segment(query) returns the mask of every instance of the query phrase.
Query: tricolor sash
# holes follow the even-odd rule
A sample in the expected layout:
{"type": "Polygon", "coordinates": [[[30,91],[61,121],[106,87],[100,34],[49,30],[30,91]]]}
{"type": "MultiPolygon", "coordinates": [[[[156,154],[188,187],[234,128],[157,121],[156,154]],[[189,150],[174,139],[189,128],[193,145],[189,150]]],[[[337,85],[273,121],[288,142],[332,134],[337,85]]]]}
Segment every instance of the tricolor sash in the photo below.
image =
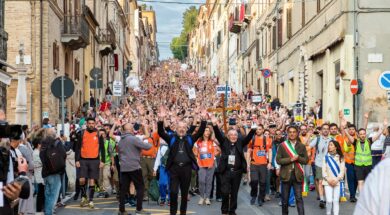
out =
{"type": "MultiPolygon", "coordinates": [[[[297,161],[295,161],[295,165],[302,174],[304,178],[304,179],[302,182],[302,196],[307,196],[308,192],[308,188],[306,180],[307,180],[305,176],[303,165],[301,164],[297,161]]],[[[296,156],[300,156],[298,154],[292,145],[289,140],[284,141],[281,145],[289,155],[291,159],[292,158],[296,156]]]]}
{"type": "MultiPolygon", "coordinates": [[[[337,177],[340,172],[340,168],[339,166],[332,156],[326,155],[325,157],[326,161],[330,168],[334,176],[337,177]]],[[[341,180],[340,183],[340,201],[344,202],[346,201],[345,190],[345,185],[344,180],[341,180]]]]}

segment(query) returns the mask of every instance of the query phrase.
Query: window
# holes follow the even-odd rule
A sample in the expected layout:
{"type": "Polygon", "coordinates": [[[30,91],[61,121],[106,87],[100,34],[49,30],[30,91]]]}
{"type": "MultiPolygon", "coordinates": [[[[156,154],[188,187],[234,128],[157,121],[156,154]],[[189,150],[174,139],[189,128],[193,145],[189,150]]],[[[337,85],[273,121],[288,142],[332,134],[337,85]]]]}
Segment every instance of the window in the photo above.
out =
{"type": "Polygon", "coordinates": [[[58,72],[59,68],[59,47],[55,41],[52,46],[53,52],[53,70],[57,70],[58,72]]]}
{"type": "Polygon", "coordinates": [[[221,31],[218,31],[217,40],[217,48],[219,48],[221,43],[221,31]]]}
{"type": "Polygon", "coordinates": [[[276,50],[277,45],[276,42],[277,42],[276,38],[277,34],[276,31],[276,26],[275,24],[272,28],[272,50],[276,50]]]}
{"type": "Polygon", "coordinates": [[[317,0],[317,13],[319,13],[321,9],[321,0],[317,0]]]}
{"type": "Polygon", "coordinates": [[[302,0],[302,27],[305,26],[305,0],[302,0]]]}
{"type": "Polygon", "coordinates": [[[283,40],[283,23],[282,19],[278,19],[277,21],[278,35],[278,48],[282,46],[283,40]]]}
{"type": "Polygon", "coordinates": [[[81,14],[80,5],[80,1],[78,0],[74,0],[74,15],[80,15],[81,14]]]}
{"type": "Polygon", "coordinates": [[[75,80],[79,80],[80,76],[80,63],[76,58],[74,61],[74,78],[75,80]]]}
{"type": "Polygon", "coordinates": [[[334,61],[335,75],[335,89],[339,90],[340,86],[340,79],[341,81],[340,72],[340,60],[339,60],[335,62],[334,61]]]}
{"type": "Polygon", "coordinates": [[[292,9],[291,8],[287,8],[286,14],[287,16],[287,37],[289,40],[292,36],[292,11],[291,11],[292,9]]]}

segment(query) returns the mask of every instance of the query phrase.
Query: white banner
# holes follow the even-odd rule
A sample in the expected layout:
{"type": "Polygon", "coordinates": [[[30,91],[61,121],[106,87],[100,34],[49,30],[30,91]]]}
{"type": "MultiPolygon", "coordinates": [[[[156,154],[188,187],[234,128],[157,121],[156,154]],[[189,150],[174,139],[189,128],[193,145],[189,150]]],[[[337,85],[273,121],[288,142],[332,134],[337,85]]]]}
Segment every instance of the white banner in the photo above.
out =
{"type": "Polygon", "coordinates": [[[196,93],[195,88],[189,88],[188,91],[189,99],[191,100],[192,99],[196,99],[196,93]]]}
{"type": "Polygon", "coordinates": [[[262,102],[262,97],[259,95],[255,95],[257,96],[252,96],[252,102],[254,103],[258,103],[262,102]]]}
{"type": "MultiPolygon", "coordinates": [[[[218,96],[222,95],[220,94],[225,94],[226,90],[226,85],[217,85],[216,89],[217,95],[218,96]]],[[[228,95],[226,96],[230,97],[231,91],[231,87],[229,86],[227,86],[227,93],[228,95]]]]}

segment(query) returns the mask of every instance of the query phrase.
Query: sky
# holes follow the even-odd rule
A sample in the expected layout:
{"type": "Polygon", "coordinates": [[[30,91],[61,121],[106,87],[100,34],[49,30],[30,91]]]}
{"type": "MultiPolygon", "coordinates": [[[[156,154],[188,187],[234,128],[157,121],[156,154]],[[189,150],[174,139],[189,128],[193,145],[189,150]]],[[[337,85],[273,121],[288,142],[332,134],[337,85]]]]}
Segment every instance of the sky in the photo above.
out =
{"type": "MultiPolygon", "coordinates": [[[[157,39],[160,55],[160,60],[163,60],[173,56],[172,55],[169,45],[173,37],[179,36],[182,29],[182,22],[183,12],[192,5],[186,4],[179,4],[157,3],[146,3],[147,5],[151,5],[156,12],[157,22],[157,39]]],[[[174,0],[179,2],[186,2],[191,3],[196,2],[198,3],[205,2],[205,0],[174,0]]],[[[172,2],[173,0],[156,0],[163,3],[165,1],[172,2]]],[[[144,1],[138,1],[138,5],[144,4],[144,1]]],[[[194,5],[198,8],[200,5],[194,5]]]]}

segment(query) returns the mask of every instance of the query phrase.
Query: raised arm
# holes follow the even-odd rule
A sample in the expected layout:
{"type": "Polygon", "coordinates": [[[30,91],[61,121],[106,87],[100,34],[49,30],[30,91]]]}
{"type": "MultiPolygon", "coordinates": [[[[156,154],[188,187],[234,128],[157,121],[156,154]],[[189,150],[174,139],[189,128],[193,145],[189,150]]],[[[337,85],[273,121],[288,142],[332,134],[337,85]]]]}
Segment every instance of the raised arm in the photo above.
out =
{"type": "Polygon", "coordinates": [[[342,133],[344,133],[347,137],[348,138],[347,145],[350,146],[354,141],[354,137],[351,136],[348,131],[345,131],[345,127],[347,126],[347,122],[345,118],[343,118],[341,124],[341,129],[342,133]]]}
{"type": "Polygon", "coordinates": [[[367,129],[368,125],[369,112],[366,112],[364,115],[364,123],[363,128],[366,129],[367,129]]]}
{"type": "Polygon", "coordinates": [[[158,121],[157,124],[158,135],[169,145],[170,141],[170,137],[165,131],[164,126],[164,122],[162,121],[158,121]]]}
{"type": "Polygon", "coordinates": [[[201,121],[201,124],[199,129],[198,132],[193,135],[191,135],[192,138],[194,142],[198,140],[202,135],[203,137],[203,134],[206,128],[207,122],[208,121],[201,121]]]}
{"type": "Polygon", "coordinates": [[[379,130],[377,134],[372,137],[372,141],[374,142],[379,139],[379,138],[382,134],[385,129],[386,129],[388,122],[387,123],[387,118],[385,118],[381,129],[379,130]]]}
{"type": "Polygon", "coordinates": [[[249,144],[252,139],[254,134],[255,134],[256,130],[256,128],[253,128],[252,126],[252,128],[248,134],[243,140],[242,142],[243,146],[242,144],[243,147],[249,144]]]}

